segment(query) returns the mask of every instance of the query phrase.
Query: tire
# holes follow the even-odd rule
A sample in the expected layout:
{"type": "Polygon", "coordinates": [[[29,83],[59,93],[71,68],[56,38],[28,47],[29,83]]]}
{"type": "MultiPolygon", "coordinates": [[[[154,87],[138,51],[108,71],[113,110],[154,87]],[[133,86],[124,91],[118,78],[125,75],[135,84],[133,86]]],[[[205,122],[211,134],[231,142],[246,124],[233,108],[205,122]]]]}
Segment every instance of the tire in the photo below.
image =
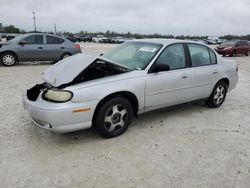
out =
{"type": "Polygon", "coordinates": [[[212,93],[206,102],[206,103],[208,106],[209,107],[216,108],[220,106],[221,106],[224,101],[226,97],[227,91],[227,86],[225,82],[223,81],[219,81],[215,86],[212,92],[212,93]]]}
{"type": "Polygon", "coordinates": [[[72,55],[73,54],[71,54],[67,52],[66,52],[62,54],[60,60],[61,58],[61,60],[66,58],[72,55]]]}
{"type": "Polygon", "coordinates": [[[235,57],[236,55],[236,50],[233,50],[231,54],[230,55],[231,57],[235,57]]]}
{"type": "Polygon", "coordinates": [[[244,55],[249,56],[249,52],[250,53],[248,50],[247,53],[244,55]]]}
{"type": "Polygon", "coordinates": [[[14,66],[17,62],[17,58],[15,54],[10,52],[6,52],[2,54],[0,58],[1,63],[5,66],[14,66]]]}
{"type": "Polygon", "coordinates": [[[133,113],[132,112],[132,107],[130,103],[127,99],[121,97],[117,97],[108,101],[102,105],[97,113],[96,117],[94,120],[94,126],[97,131],[102,137],[106,138],[110,138],[118,136],[124,133],[128,128],[132,120],[133,113]]]}

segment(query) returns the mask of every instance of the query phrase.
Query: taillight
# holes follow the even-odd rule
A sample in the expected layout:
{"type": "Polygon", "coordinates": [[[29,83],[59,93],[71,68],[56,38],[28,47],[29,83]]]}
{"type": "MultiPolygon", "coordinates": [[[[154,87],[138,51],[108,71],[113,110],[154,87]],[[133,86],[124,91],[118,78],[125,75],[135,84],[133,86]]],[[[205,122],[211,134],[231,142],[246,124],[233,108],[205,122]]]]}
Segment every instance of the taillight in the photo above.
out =
{"type": "Polygon", "coordinates": [[[74,45],[76,49],[77,48],[81,50],[80,44],[76,44],[74,45]]]}

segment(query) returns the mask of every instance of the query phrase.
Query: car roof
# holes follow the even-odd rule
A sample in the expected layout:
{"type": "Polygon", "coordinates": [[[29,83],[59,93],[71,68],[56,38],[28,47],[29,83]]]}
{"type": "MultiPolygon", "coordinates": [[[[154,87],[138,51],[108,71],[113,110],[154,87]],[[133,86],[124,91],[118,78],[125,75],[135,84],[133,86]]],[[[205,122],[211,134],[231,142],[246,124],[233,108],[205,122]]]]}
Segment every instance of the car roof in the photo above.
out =
{"type": "Polygon", "coordinates": [[[160,44],[161,44],[165,46],[176,43],[193,43],[205,45],[203,43],[194,41],[188,41],[176,39],[167,39],[158,38],[154,39],[135,39],[130,41],[145,42],[153,43],[160,44]]]}
{"type": "Polygon", "coordinates": [[[48,33],[44,33],[40,32],[41,33],[38,32],[36,33],[25,33],[25,35],[44,35],[57,37],[65,40],[67,38],[64,38],[64,37],[53,34],[48,33]]]}

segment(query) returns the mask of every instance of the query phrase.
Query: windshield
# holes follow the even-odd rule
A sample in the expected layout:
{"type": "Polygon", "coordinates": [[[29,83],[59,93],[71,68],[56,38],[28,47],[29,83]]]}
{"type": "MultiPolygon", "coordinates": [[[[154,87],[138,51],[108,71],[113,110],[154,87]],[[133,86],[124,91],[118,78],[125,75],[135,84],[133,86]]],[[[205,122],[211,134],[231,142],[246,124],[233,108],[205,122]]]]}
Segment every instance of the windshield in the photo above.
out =
{"type": "Polygon", "coordinates": [[[26,35],[21,35],[16,37],[9,41],[10,42],[18,42],[22,40],[29,35],[24,34],[26,35]]]}
{"type": "Polygon", "coordinates": [[[127,42],[115,48],[111,51],[103,56],[103,57],[111,60],[117,63],[130,68],[133,69],[137,69],[141,70],[145,69],[150,62],[160,49],[163,46],[160,44],[145,42],[134,42],[130,41],[132,42],[127,42]]]}
{"type": "Polygon", "coordinates": [[[234,46],[236,42],[224,42],[220,44],[222,45],[220,46],[234,46]]]}

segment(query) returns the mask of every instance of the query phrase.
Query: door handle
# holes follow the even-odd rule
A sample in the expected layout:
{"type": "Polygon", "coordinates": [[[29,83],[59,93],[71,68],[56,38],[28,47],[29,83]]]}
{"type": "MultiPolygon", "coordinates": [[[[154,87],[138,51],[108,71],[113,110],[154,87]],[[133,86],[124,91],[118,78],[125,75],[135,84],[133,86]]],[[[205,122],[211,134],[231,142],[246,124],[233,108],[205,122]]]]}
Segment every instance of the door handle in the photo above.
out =
{"type": "Polygon", "coordinates": [[[61,49],[65,49],[65,47],[61,47],[61,49]]]}
{"type": "Polygon", "coordinates": [[[187,77],[189,76],[185,74],[181,76],[183,79],[189,78],[187,77]]]}
{"type": "Polygon", "coordinates": [[[43,47],[38,47],[38,49],[43,49],[43,47]]]}
{"type": "Polygon", "coordinates": [[[214,69],[213,74],[217,74],[218,72],[219,71],[215,70],[214,69]]]}

